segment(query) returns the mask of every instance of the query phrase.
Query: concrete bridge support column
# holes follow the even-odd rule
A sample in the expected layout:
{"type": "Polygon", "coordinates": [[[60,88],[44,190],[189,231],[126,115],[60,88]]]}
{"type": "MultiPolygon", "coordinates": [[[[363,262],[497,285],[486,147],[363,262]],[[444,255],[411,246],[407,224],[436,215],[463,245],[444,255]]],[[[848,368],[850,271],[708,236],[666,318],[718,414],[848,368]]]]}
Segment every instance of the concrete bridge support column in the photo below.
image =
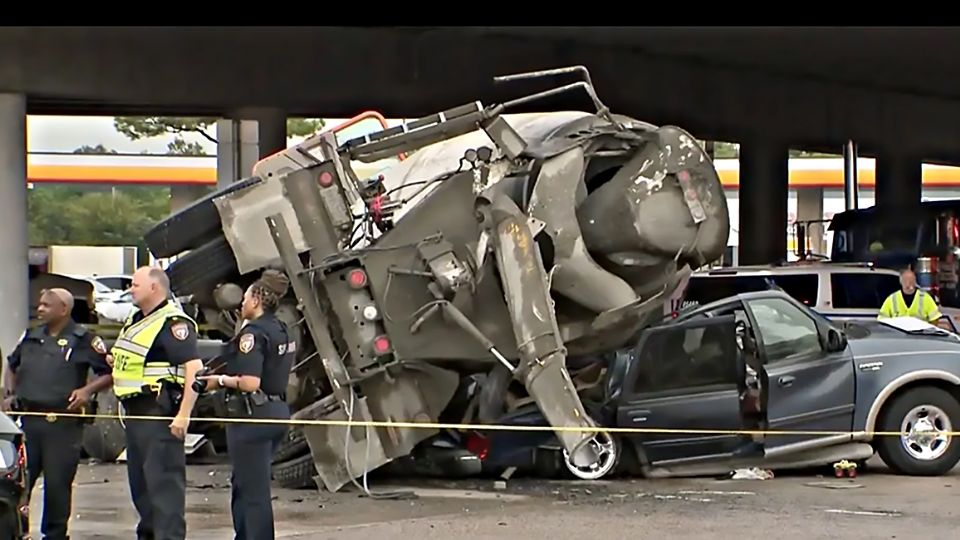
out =
{"type": "Polygon", "coordinates": [[[741,143],[739,156],[740,166],[739,191],[740,205],[738,259],[739,265],[770,264],[786,260],[789,159],[789,147],[787,143],[758,137],[741,143]]]}
{"type": "Polygon", "coordinates": [[[900,208],[918,206],[922,198],[922,159],[905,151],[892,149],[881,152],[876,159],[875,174],[876,184],[875,199],[877,207],[900,208]]]}
{"type": "MultiPolygon", "coordinates": [[[[797,191],[797,220],[801,222],[823,220],[824,189],[820,187],[799,187],[797,191]]],[[[827,248],[825,239],[826,223],[807,223],[806,227],[807,245],[810,252],[815,255],[827,255],[827,248]]]]}
{"type": "Polygon", "coordinates": [[[25,96],[16,94],[0,94],[0,212],[4,217],[4,225],[0,229],[0,285],[0,349],[2,353],[2,365],[6,367],[6,358],[12,351],[19,337],[25,329],[28,322],[30,301],[29,297],[27,252],[28,248],[27,225],[27,177],[26,100],[25,96]]]}
{"type": "Polygon", "coordinates": [[[286,115],[283,110],[272,108],[249,108],[239,110],[229,118],[218,121],[217,126],[218,152],[217,170],[218,188],[224,187],[237,180],[251,176],[254,164],[260,159],[287,148],[287,136],[286,115]]]}

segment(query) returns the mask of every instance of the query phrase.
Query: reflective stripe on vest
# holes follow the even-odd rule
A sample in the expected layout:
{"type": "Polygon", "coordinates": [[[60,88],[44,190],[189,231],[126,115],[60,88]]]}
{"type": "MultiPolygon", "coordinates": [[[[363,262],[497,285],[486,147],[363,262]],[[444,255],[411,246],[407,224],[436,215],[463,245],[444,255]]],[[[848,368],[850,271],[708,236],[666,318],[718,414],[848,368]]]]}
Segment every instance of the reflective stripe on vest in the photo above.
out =
{"type": "Polygon", "coordinates": [[[114,391],[118,398],[128,397],[141,394],[145,386],[158,390],[162,379],[185,385],[185,370],[183,366],[173,366],[166,362],[147,362],[146,357],[151,347],[168,319],[175,317],[182,318],[190,322],[196,331],[197,323],[175,306],[168,304],[138,322],[131,324],[132,317],[127,321],[111,351],[114,358],[113,376],[114,382],[114,391]]]}
{"type": "Polygon", "coordinates": [[[915,298],[913,304],[917,306],[916,313],[911,313],[911,306],[907,306],[902,291],[897,291],[894,295],[892,303],[893,307],[893,317],[910,316],[918,318],[925,318],[924,297],[925,291],[917,289],[915,298]]]}

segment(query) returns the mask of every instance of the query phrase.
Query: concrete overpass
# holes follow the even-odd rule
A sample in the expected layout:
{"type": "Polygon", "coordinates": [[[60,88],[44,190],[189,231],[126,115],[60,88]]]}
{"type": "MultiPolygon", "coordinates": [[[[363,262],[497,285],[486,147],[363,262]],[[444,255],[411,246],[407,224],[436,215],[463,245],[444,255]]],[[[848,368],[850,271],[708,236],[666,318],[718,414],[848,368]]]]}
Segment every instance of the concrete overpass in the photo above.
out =
{"type": "MultiPolygon", "coordinates": [[[[786,235],[770,235],[785,221],[789,147],[838,151],[846,140],[857,140],[862,154],[876,158],[877,204],[893,206],[920,201],[921,162],[960,163],[960,77],[953,60],[960,47],[959,28],[668,28],[498,27],[156,28],[106,27],[98,28],[0,28],[0,203],[8,221],[24,215],[24,113],[208,115],[259,120],[260,153],[270,153],[283,145],[284,116],[347,117],[370,108],[392,117],[414,117],[478,99],[490,102],[528,90],[542,90],[546,84],[494,88],[493,75],[574,64],[588,65],[601,97],[614,110],[658,124],[679,124],[700,138],[741,142],[741,206],[752,209],[740,218],[740,259],[742,263],[775,261],[785,254],[786,235]]],[[[16,275],[25,257],[23,219],[3,235],[5,251],[17,255],[0,259],[0,276],[16,275]]],[[[537,107],[591,107],[586,97],[568,96],[537,107]]],[[[0,303],[8,306],[27,305],[5,278],[0,303]]]]}

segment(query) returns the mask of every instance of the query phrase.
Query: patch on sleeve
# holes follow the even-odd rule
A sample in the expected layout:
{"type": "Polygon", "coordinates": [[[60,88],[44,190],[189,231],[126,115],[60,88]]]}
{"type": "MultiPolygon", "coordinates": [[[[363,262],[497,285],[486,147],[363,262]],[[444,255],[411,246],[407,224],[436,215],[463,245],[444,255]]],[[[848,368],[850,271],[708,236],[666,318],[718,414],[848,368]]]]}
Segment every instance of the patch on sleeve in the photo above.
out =
{"type": "Polygon", "coordinates": [[[102,355],[107,354],[107,350],[105,345],[101,337],[97,336],[92,340],[92,347],[95,352],[102,355]]]}
{"type": "Polygon", "coordinates": [[[189,335],[189,325],[185,322],[179,322],[171,325],[171,332],[174,337],[178,340],[182,341],[186,340],[189,335]]]}
{"type": "Polygon", "coordinates": [[[250,333],[246,333],[240,337],[239,342],[238,340],[239,351],[244,354],[248,353],[254,348],[255,342],[255,338],[254,334],[250,333]]]}

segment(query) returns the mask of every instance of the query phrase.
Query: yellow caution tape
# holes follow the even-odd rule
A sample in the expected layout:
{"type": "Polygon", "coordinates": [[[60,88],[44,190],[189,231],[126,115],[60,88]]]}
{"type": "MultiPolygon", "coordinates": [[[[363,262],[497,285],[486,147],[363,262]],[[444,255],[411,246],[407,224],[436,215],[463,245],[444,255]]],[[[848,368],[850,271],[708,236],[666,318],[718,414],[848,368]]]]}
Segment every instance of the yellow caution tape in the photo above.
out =
{"type": "MultiPolygon", "coordinates": [[[[598,432],[628,434],[672,434],[798,436],[833,436],[838,435],[861,436],[905,436],[910,434],[905,432],[876,432],[784,430],[741,430],[658,428],[633,428],[566,426],[520,426],[514,425],[384,421],[277,419],[202,417],[191,417],[190,422],[282,425],[293,426],[325,426],[398,428],[421,429],[441,429],[465,431],[495,431],[598,432]]],[[[121,416],[102,414],[24,412],[7,412],[10,417],[25,416],[36,416],[48,418],[110,419],[128,421],[173,421],[173,416],[123,415],[121,416]]],[[[960,432],[939,432],[947,437],[960,436],[960,432]]]]}

